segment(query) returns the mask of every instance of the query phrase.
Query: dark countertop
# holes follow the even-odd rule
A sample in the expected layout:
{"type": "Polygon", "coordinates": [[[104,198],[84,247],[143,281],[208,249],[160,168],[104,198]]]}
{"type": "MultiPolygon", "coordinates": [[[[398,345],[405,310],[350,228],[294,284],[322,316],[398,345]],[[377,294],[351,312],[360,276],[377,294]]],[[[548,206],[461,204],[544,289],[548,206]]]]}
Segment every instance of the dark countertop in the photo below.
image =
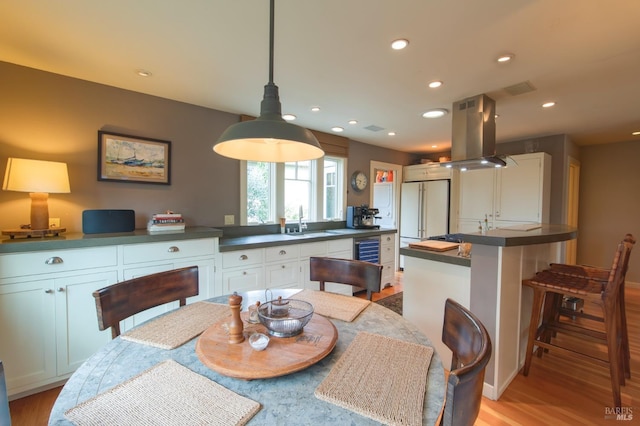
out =
{"type": "Polygon", "coordinates": [[[485,234],[476,233],[466,234],[462,234],[463,241],[477,244],[507,247],[539,244],[565,241],[577,238],[578,229],[567,225],[551,224],[542,224],[540,228],[527,231],[512,230],[502,228],[490,230],[485,234]]]}
{"type": "Polygon", "coordinates": [[[450,250],[445,252],[439,252],[420,249],[415,249],[407,247],[401,247],[399,253],[402,255],[429,260],[463,266],[470,267],[471,263],[471,258],[464,258],[457,255],[457,249],[450,250]]]}
{"type": "Polygon", "coordinates": [[[10,239],[9,237],[2,238],[0,245],[0,253],[14,253],[47,250],[52,250],[93,247],[127,244],[133,244],[168,241],[220,237],[224,234],[221,229],[205,227],[188,227],[182,232],[150,233],[144,229],[136,230],[132,232],[122,233],[89,234],[77,233],[64,233],[57,237],[19,238],[10,239]]]}
{"type": "Polygon", "coordinates": [[[221,237],[219,244],[219,251],[222,252],[242,250],[267,247],[284,245],[288,245],[345,238],[358,238],[376,236],[392,233],[396,233],[397,229],[358,229],[342,228],[336,229],[309,231],[302,234],[268,234],[248,236],[232,237],[221,237]]]}

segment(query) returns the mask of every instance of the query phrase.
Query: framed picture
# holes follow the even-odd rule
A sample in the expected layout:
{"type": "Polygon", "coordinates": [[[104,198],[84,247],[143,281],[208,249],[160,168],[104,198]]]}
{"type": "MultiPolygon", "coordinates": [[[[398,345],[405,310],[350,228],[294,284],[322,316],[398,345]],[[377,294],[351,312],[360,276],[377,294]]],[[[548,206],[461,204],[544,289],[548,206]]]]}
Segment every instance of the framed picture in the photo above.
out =
{"type": "Polygon", "coordinates": [[[98,131],[98,181],[112,181],[171,185],[171,142],[157,139],[145,138],[103,131],[98,131]]]}

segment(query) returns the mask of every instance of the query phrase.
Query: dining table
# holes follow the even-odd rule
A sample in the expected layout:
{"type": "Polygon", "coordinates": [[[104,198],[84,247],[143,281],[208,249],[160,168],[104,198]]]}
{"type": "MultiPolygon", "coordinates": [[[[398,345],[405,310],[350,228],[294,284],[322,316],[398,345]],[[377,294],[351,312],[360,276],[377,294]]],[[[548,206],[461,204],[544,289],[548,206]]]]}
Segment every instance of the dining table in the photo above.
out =
{"type": "MultiPolygon", "coordinates": [[[[73,425],[64,415],[68,410],[109,390],[166,360],[172,360],[194,372],[211,380],[236,393],[259,403],[262,408],[246,423],[250,425],[278,425],[282,424],[309,425],[335,424],[374,425],[380,422],[315,397],[314,392],[331,371],[359,333],[368,332],[415,344],[433,347],[432,342],[411,323],[402,316],[372,301],[352,322],[328,318],[337,330],[337,340],[333,349],[330,353],[308,367],[292,373],[270,378],[247,380],[218,373],[201,361],[196,351],[198,336],[174,349],[168,350],[127,340],[119,336],[109,342],[90,357],[73,373],[62,389],[50,413],[49,425],[73,425]]],[[[423,426],[436,424],[443,409],[446,385],[443,365],[435,349],[428,368],[423,408],[423,426]]],[[[291,298],[301,289],[272,289],[267,293],[263,289],[237,293],[242,297],[242,311],[246,310],[257,301],[265,302],[280,296],[284,299],[291,298]]],[[[228,304],[229,295],[213,297],[209,302],[228,304]]],[[[385,365],[378,365],[379,369],[385,369],[385,365]]]]}

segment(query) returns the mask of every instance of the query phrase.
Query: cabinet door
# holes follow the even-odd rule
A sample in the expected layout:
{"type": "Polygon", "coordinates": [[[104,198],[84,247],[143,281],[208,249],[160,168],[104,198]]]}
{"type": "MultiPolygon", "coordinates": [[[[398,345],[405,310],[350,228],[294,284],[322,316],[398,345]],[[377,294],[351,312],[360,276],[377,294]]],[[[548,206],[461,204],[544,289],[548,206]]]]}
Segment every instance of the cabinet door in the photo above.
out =
{"type": "Polygon", "coordinates": [[[298,261],[291,261],[289,262],[285,262],[274,264],[265,265],[265,280],[266,288],[300,288],[300,269],[298,261]]]}
{"type": "Polygon", "coordinates": [[[523,156],[513,156],[518,166],[501,169],[497,181],[497,193],[495,211],[495,220],[506,221],[531,222],[541,222],[542,204],[543,200],[542,195],[542,156],[521,155],[523,156]]]}
{"type": "Polygon", "coordinates": [[[36,281],[8,284],[0,286],[0,351],[0,357],[4,363],[7,385],[9,395],[22,392],[56,376],[55,305],[55,296],[53,280],[40,280],[36,281]]]}
{"type": "Polygon", "coordinates": [[[223,294],[230,294],[236,291],[240,292],[242,291],[259,290],[265,288],[264,281],[264,271],[262,266],[239,269],[227,270],[223,270],[222,277],[223,294]]]}
{"type": "Polygon", "coordinates": [[[488,221],[493,222],[494,201],[495,169],[483,169],[460,172],[460,179],[459,220],[480,220],[484,221],[486,214],[488,221]]]}
{"type": "Polygon", "coordinates": [[[111,339],[111,329],[99,331],[95,301],[92,295],[93,291],[117,283],[117,270],[107,272],[90,274],[56,279],[54,287],[56,294],[56,328],[57,350],[57,374],[61,375],[73,372],[88,358],[111,339]]]}

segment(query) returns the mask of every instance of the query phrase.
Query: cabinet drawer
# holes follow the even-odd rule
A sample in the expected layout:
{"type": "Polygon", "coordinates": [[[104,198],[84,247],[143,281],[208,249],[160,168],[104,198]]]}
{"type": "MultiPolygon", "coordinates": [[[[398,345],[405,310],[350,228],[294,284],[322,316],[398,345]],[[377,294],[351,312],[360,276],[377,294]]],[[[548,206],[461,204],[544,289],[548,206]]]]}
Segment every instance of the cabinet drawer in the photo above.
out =
{"type": "Polygon", "coordinates": [[[381,246],[383,247],[386,245],[394,245],[395,239],[395,235],[397,234],[383,234],[385,235],[381,235],[381,246]]]}
{"type": "Polygon", "coordinates": [[[330,240],[328,242],[328,251],[330,257],[334,252],[353,251],[353,239],[346,239],[330,240]]]}
{"type": "Polygon", "coordinates": [[[299,247],[296,245],[286,245],[288,246],[271,247],[265,248],[265,262],[279,262],[288,260],[297,259],[299,255],[299,247]]]}
{"type": "Polygon", "coordinates": [[[7,254],[0,255],[0,278],[4,278],[81,270],[93,268],[113,266],[117,265],[117,246],[76,249],[42,251],[25,253],[7,254]]]}
{"type": "Polygon", "coordinates": [[[128,264],[177,259],[188,257],[203,256],[213,256],[215,252],[215,240],[211,238],[203,239],[183,240],[141,244],[132,244],[123,246],[124,260],[124,264],[128,264]]]}
{"type": "Polygon", "coordinates": [[[392,245],[386,245],[381,247],[380,254],[380,263],[383,263],[392,262],[394,258],[395,254],[394,246],[392,245]]]}
{"type": "Polygon", "coordinates": [[[301,257],[324,256],[327,254],[327,244],[325,240],[320,242],[308,243],[300,245],[300,257],[301,257]]]}
{"type": "Polygon", "coordinates": [[[257,265],[263,263],[263,249],[251,249],[249,250],[242,250],[222,253],[222,266],[224,269],[228,268],[243,267],[253,265],[257,265]]]}

